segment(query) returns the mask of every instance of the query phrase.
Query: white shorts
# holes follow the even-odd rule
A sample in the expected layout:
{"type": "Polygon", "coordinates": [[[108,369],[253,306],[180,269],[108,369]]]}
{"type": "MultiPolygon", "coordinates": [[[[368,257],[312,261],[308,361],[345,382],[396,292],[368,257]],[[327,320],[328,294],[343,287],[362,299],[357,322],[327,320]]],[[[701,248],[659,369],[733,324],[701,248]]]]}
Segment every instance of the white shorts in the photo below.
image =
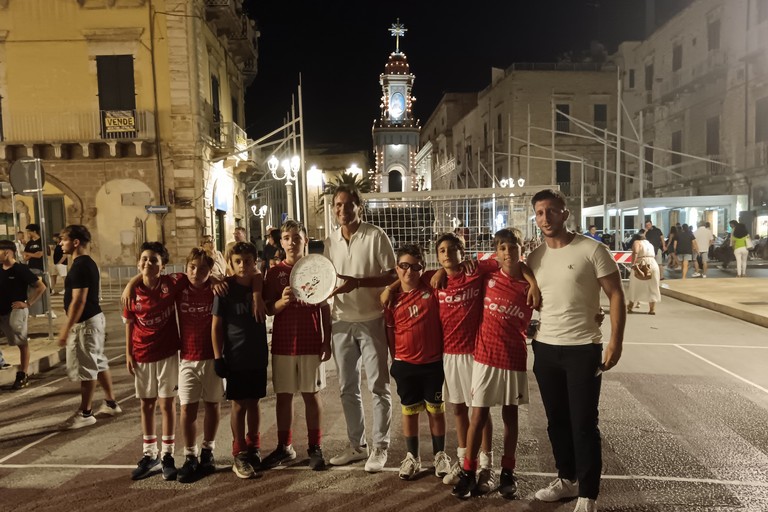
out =
{"type": "Polygon", "coordinates": [[[66,277],[67,275],[67,265],[63,264],[54,264],[51,268],[51,275],[53,276],[57,276],[66,277]]]}
{"type": "Polygon", "coordinates": [[[66,349],[66,358],[67,372],[70,379],[74,381],[89,381],[97,379],[98,373],[109,370],[108,361],[104,353],[105,331],[105,317],[102,312],[84,321],[74,325],[68,334],[66,349]]]}
{"type": "Polygon", "coordinates": [[[179,363],[178,392],[179,398],[182,405],[193,403],[197,403],[201,401],[212,403],[219,403],[224,397],[224,387],[223,380],[215,374],[214,360],[193,361],[181,359],[179,363]]]}
{"type": "Polygon", "coordinates": [[[510,405],[520,405],[529,403],[528,381],[526,372],[507,370],[488,366],[474,361],[472,375],[472,405],[476,407],[488,407],[510,405]]]}
{"type": "Polygon", "coordinates": [[[272,380],[275,393],[316,393],[326,387],[325,366],[318,355],[301,355],[293,356],[272,354],[272,380]]]}
{"type": "Polygon", "coordinates": [[[472,395],[472,374],[474,358],[472,354],[443,354],[443,363],[445,380],[443,391],[443,398],[446,403],[459,404],[464,404],[468,407],[471,407],[472,395]]]}
{"type": "Polygon", "coordinates": [[[10,346],[23,346],[28,344],[28,317],[29,313],[27,308],[21,309],[12,309],[9,314],[0,316],[0,332],[4,333],[10,346]]]}
{"type": "Polygon", "coordinates": [[[708,251],[704,252],[699,252],[699,256],[701,259],[702,263],[707,262],[708,262],[708,251]]]}
{"type": "Polygon", "coordinates": [[[165,398],[175,397],[178,388],[179,358],[177,353],[173,355],[158,361],[147,363],[134,362],[135,385],[136,397],[142,399],[165,398]]]}

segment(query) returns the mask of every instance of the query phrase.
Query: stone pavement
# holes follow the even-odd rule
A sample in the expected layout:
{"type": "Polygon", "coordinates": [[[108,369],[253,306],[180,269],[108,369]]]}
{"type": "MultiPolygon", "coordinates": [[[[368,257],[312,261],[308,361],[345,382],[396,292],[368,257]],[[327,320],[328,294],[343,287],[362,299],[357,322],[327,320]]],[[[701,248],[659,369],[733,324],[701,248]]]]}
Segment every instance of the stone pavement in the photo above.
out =
{"type": "MultiPolygon", "coordinates": [[[[764,278],[741,278],[699,279],[667,279],[662,282],[662,294],[666,296],[726,314],[768,328],[768,287],[764,286],[764,278]]],[[[48,318],[31,318],[29,323],[31,355],[30,374],[36,374],[47,370],[65,360],[64,348],[59,347],[54,340],[64,320],[62,295],[52,296],[52,303],[58,318],[53,320],[54,332],[54,339],[48,339],[48,318]]],[[[124,330],[117,302],[112,301],[101,304],[107,319],[107,336],[124,337],[124,330]]],[[[14,347],[9,347],[3,337],[0,341],[0,346],[7,361],[15,366],[19,361],[19,351],[14,347]]],[[[7,388],[14,382],[16,367],[0,371],[0,388],[7,388]]]]}

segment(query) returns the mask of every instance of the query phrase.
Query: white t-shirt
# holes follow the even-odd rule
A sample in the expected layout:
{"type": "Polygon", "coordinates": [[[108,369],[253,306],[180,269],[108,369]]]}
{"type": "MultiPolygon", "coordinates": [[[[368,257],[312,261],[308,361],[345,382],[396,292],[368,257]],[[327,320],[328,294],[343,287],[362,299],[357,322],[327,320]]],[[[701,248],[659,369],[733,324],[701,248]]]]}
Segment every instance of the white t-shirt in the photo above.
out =
{"type": "MultiPolygon", "coordinates": [[[[363,222],[352,236],[348,244],[341,234],[341,228],[337,228],[325,241],[324,255],[332,261],[338,274],[358,278],[375,277],[390,271],[396,266],[396,259],[390,240],[380,227],[363,222]]],[[[333,300],[332,319],[348,322],[364,322],[382,317],[383,311],[379,298],[383,288],[365,287],[356,289],[348,293],[336,295],[333,300]]],[[[338,280],[337,285],[343,284],[343,280],[338,280]]]]}
{"type": "Polygon", "coordinates": [[[701,226],[694,232],[694,236],[696,240],[699,252],[707,252],[710,245],[713,239],[713,233],[711,229],[701,226]]]}
{"type": "Polygon", "coordinates": [[[601,342],[601,330],[594,317],[599,312],[601,286],[597,280],[618,271],[617,264],[604,244],[577,233],[574,238],[567,246],[556,249],[549,248],[546,243],[542,244],[529,255],[527,262],[534,273],[542,294],[541,323],[535,339],[539,342],[556,345],[581,345],[601,342]]]}

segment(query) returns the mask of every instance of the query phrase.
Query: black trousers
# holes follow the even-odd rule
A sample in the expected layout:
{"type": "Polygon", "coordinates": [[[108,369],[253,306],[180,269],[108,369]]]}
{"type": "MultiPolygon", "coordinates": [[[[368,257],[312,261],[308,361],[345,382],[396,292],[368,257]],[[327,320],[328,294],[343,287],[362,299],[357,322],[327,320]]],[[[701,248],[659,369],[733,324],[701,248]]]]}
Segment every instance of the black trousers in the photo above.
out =
{"type": "Polygon", "coordinates": [[[548,421],[548,432],[559,477],[579,481],[579,496],[594,499],[598,497],[602,465],[601,440],[598,425],[598,408],[602,376],[595,376],[602,358],[602,344],[567,346],[552,345],[533,340],[532,344],[534,355],[533,371],[537,380],[548,421]]]}

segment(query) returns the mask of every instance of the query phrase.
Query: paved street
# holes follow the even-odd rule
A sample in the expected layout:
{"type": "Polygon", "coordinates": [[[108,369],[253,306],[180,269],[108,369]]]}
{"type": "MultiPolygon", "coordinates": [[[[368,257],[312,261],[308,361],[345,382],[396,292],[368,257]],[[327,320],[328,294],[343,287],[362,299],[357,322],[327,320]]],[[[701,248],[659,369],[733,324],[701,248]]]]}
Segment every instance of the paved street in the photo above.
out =
{"type": "MultiPolygon", "coordinates": [[[[75,431],[62,431],[57,428],[77,407],[76,385],[67,381],[61,366],[35,376],[29,388],[19,392],[0,391],[0,501],[2,510],[59,511],[63,508],[80,510],[158,510],[211,507],[238,510],[356,510],[377,511],[474,510],[503,507],[508,510],[571,511],[574,503],[547,504],[530,500],[534,491],[553,477],[554,468],[546,433],[546,423],[534,377],[530,376],[532,403],[520,409],[520,440],[517,459],[521,499],[510,503],[497,494],[463,503],[449,495],[450,489],[426,471],[414,482],[401,482],[395,473],[405,451],[400,429],[399,402],[395,402],[388,472],[375,475],[365,474],[362,463],[314,474],[306,468],[306,437],[302,407],[298,400],[294,444],[300,456],[294,465],[266,473],[251,481],[238,480],[231,471],[229,409],[226,405],[217,441],[219,472],[192,485],[163,481],[160,475],[135,483],[128,476],[141,454],[138,401],[132,397],[132,380],[124,368],[122,328],[114,304],[106,305],[109,331],[108,354],[112,361],[117,395],[125,412],[115,419],[100,419],[95,426],[75,431]]],[[[604,376],[601,416],[605,460],[600,509],[607,511],[768,511],[768,374],[764,371],[768,355],[766,329],[722,314],[664,297],[656,316],[629,315],[624,355],[619,366],[604,376]]],[[[325,405],[324,450],[328,458],[345,445],[345,426],[337,394],[337,381],[333,365],[329,366],[329,387],[322,393],[325,405]]],[[[262,451],[268,453],[276,443],[273,395],[262,401],[262,451]]],[[[422,426],[422,454],[425,467],[431,462],[426,422],[422,426]]],[[[501,446],[501,419],[495,414],[495,446],[501,446]]],[[[449,453],[455,455],[455,436],[448,435],[449,453]]],[[[497,470],[501,453],[496,453],[497,470]]]]}

